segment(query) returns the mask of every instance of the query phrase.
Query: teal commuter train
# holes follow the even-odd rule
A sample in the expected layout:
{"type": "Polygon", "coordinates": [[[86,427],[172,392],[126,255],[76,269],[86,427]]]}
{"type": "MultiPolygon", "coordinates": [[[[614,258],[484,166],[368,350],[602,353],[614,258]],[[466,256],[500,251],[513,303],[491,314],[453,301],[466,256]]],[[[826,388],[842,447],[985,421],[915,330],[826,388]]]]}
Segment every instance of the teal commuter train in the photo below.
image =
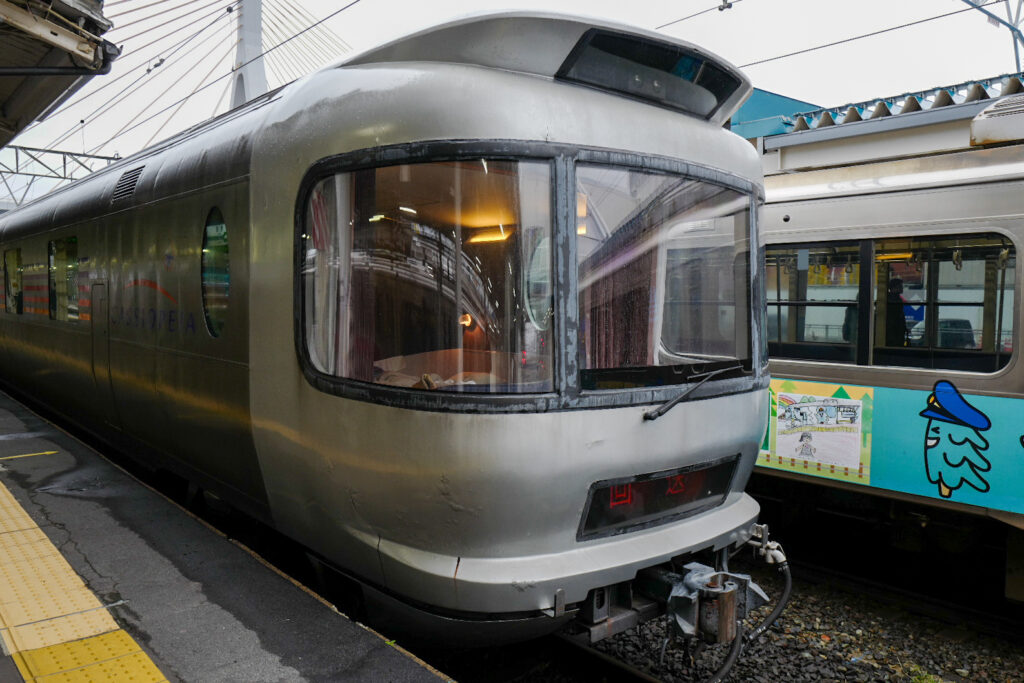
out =
{"type": "MultiPolygon", "coordinates": [[[[757,140],[766,173],[766,204],[762,224],[766,245],[767,330],[771,373],[770,425],[757,463],[765,473],[884,496],[893,504],[888,515],[920,529],[941,509],[991,517],[1005,522],[1006,596],[1024,601],[1024,377],[1021,299],[1022,273],[1018,250],[1024,241],[1024,92],[1019,74],[799,116],[795,131],[757,140]],[[843,426],[821,420],[800,407],[833,400],[861,413],[859,424],[843,426]],[[815,451],[797,448],[805,432],[815,451]],[[797,424],[791,417],[805,413],[808,419],[797,424]]],[[[969,536],[971,521],[959,531],[969,536]]]]}

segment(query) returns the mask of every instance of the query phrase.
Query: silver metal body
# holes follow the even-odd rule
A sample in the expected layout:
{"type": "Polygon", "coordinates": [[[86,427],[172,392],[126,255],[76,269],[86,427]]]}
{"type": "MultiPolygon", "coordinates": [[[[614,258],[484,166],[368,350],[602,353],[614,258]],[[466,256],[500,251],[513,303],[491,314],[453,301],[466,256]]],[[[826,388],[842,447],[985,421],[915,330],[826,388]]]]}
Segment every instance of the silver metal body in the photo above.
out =
{"type": "Polygon", "coordinates": [[[296,352],[294,246],[297,197],[304,174],[320,159],[357,150],[428,142],[474,140],[549,143],[679,159],[725,177],[760,183],[760,164],[754,149],[719,125],[594,89],[560,83],[550,77],[589,23],[549,17],[501,15],[444,28],[441,43],[530,56],[531,66],[491,64],[485,57],[456,55],[447,60],[418,46],[437,32],[325,69],[1,219],[3,249],[20,246],[27,276],[31,264],[45,264],[46,240],[70,233],[78,236],[83,297],[91,297],[92,322],[61,326],[43,316],[0,314],[0,361],[5,381],[104,437],[130,445],[135,455],[188,474],[273,525],[384,596],[435,612],[480,620],[535,619],[546,630],[560,623],[541,612],[582,600],[594,588],[631,580],[640,569],[697,551],[746,542],[759,508],[743,491],[765,426],[766,377],[757,362],[752,380],[712,381],[658,421],[644,422],[643,412],[687,387],[639,391],[610,407],[538,409],[513,413],[397,407],[324,393],[304,378],[296,352]],[[578,542],[577,531],[591,483],[738,455],[741,461],[722,505],[676,522],[599,539],[578,542]],[[231,297],[223,334],[214,339],[205,331],[199,288],[199,241],[211,205],[220,207],[231,236],[231,297]],[[125,171],[144,166],[132,197],[111,204],[112,188],[125,171]]]}

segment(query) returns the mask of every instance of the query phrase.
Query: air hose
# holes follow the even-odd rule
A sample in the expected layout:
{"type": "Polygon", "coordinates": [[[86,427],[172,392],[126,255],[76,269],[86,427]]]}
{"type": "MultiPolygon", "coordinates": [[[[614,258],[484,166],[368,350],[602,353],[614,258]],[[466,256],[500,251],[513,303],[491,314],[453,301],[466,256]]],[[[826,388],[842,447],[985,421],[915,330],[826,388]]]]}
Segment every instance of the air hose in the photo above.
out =
{"type": "Polygon", "coordinates": [[[782,561],[778,566],[778,571],[784,576],[784,586],[783,591],[775,607],[765,620],[746,636],[746,642],[752,642],[764,634],[767,630],[778,618],[788,603],[791,594],[792,586],[792,577],[787,561],[782,561]]]}

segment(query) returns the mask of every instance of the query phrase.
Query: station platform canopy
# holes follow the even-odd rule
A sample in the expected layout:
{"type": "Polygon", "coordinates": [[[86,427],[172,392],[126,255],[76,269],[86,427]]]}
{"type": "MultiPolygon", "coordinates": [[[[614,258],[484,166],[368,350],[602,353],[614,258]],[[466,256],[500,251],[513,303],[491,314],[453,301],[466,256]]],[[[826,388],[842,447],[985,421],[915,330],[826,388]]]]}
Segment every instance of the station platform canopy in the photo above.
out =
{"type": "Polygon", "coordinates": [[[0,146],[5,146],[22,130],[35,121],[43,119],[64,102],[94,76],[107,73],[121,50],[101,37],[113,26],[104,16],[102,0],[0,0],[0,146]]]}
{"type": "Polygon", "coordinates": [[[902,125],[911,126],[931,121],[934,117],[910,117],[911,114],[933,111],[977,102],[982,107],[984,101],[1024,92],[1024,73],[1013,73],[990,78],[937,87],[833,107],[821,108],[794,99],[755,89],[752,96],[732,119],[732,130],[748,139],[765,138],[847,125],[864,121],[893,117],[904,117],[902,125]]]}

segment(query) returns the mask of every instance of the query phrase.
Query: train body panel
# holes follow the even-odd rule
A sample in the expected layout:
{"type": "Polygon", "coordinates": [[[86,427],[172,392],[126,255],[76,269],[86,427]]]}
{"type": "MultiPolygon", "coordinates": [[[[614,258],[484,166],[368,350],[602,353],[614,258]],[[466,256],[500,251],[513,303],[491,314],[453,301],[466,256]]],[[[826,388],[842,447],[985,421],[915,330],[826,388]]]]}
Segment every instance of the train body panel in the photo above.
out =
{"type": "Polygon", "coordinates": [[[19,252],[23,272],[22,318],[1,321],[7,346],[5,374],[19,385],[35,385],[34,396],[98,435],[131,449],[141,448],[162,465],[218,486],[240,506],[264,518],[269,516],[252,441],[248,405],[248,309],[243,306],[227,307],[223,339],[212,339],[208,332],[198,283],[204,224],[217,206],[232,229],[234,296],[244,299],[248,292],[248,130],[255,104],[202,131],[187,131],[174,140],[58,191],[59,201],[32,204],[3,220],[5,253],[19,252]],[[47,287],[49,249],[63,249],[60,264],[74,274],[47,287]],[[103,297],[104,318],[95,319],[93,296],[103,297]],[[40,223],[57,227],[37,234],[32,228],[40,223]],[[63,286],[78,293],[65,301],[63,286]],[[49,381],[51,375],[63,376],[64,382],[49,381]]]}

